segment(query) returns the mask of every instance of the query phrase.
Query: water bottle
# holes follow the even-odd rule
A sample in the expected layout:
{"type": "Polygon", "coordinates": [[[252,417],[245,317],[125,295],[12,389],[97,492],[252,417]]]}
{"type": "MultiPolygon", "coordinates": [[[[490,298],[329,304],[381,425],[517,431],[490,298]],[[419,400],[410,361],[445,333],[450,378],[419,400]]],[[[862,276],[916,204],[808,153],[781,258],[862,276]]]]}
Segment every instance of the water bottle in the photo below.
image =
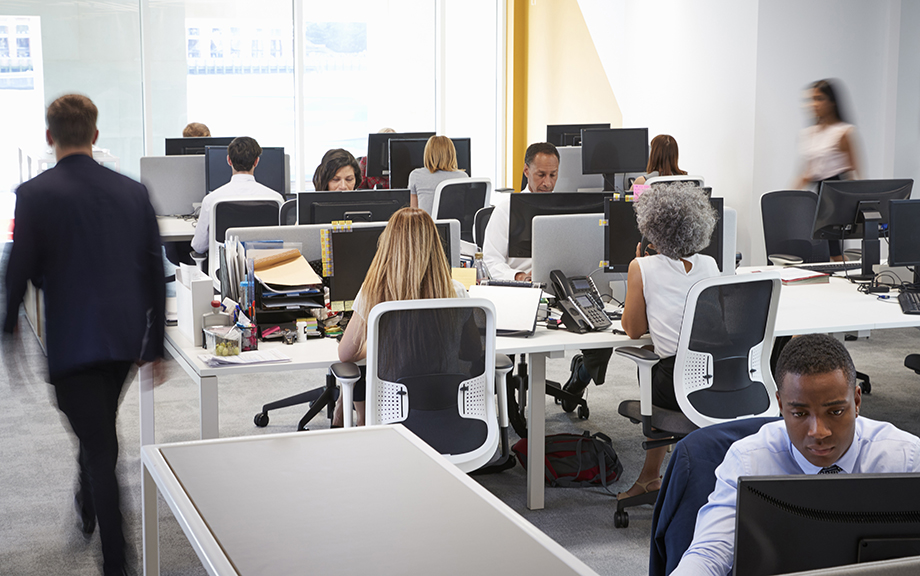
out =
{"type": "Polygon", "coordinates": [[[474,267],[476,270],[476,283],[481,284],[491,279],[488,269],[483,259],[483,252],[476,252],[474,258],[474,267]]]}

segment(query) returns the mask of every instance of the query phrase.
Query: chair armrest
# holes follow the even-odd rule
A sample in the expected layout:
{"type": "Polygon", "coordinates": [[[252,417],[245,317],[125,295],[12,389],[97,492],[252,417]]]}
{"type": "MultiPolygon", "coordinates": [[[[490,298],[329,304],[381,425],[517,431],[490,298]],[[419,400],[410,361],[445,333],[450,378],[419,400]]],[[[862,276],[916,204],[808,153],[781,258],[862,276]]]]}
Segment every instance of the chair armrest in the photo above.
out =
{"type": "Polygon", "coordinates": [[[615,349],[616,353],[637,362],[646,362],[657,363],[661,358],[655,353],[644,348],[630,346],[628,347],[619,347],[615,349]]]}
{"type": "Polygon", "coordinates": [[[495,369],[497,373],[505,374],[510,371],[513,367],[513,363],[507,355],[503,354],[495,354],[495,369]]]}
{"type": "Polygon", "coordinates": [[[803,263],[803,259],[797,256],[788,254],[777,253],[775,254],[769,254],[768,259],[773,265],[780,266],[795,266],[803,263]]]}
{"type": "Polygon", "coordinates": [[[339,363],[333,364],[330,368],[331,371],[336,380],[342,382],[346,382],[351,381],[352,383],[358,380],[361,376],[359,368],[355,363],[346,362],[348,363],[339,363]]]}

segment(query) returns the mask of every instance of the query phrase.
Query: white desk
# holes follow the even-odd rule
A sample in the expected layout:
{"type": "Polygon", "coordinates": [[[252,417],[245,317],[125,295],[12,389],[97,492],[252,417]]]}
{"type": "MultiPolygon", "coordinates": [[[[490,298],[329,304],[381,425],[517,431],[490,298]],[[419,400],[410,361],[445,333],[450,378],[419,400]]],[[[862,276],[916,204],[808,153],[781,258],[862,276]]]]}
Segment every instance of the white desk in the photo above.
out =
{"type": "MultiPolygon", "coordinates": [[[[141,457],[145,480],[155,482],[209,574],[216,575],[347,573],[386,575],[435,573],[442,574],[592,574],[596,573],[400,425],[193,442],[143,447],[141,457]],[[320,519],[321,530],[305,530],[302,518],[320,519]]],[[[144,573],[159,574],[156,509],[144,510],[144,573]]]]}
{"type": "Polygon", "coordinates": [[[161,238],[163,242],[186,241],[190,241],[194,236],[195,230],[195,226],[192,220],[185,218],[170,216],[158,216],[157,220],[161,238]]]}

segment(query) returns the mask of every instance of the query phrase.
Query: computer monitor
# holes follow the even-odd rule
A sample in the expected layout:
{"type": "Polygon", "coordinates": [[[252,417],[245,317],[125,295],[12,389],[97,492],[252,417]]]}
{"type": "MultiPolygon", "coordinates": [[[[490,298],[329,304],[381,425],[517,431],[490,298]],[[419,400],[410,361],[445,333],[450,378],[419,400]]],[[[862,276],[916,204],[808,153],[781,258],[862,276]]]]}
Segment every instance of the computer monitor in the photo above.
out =
{"type": "Polygon", "coordinates": [[[577,124],[547,125],[546,132],[546,141],[558,147],[573,146],[580,146],[582,142],[581,130],[586,129],[610,129],[610,123],[600,123],[598,124],[577,124]]]}
{"type": "Polygon", "coordinates": [[[574,193],[564,194],[542,193],[515,193],[510,196],[509,230],[508,239],[508,257],[521,257],[530,258],[532,254],[532,221],[535,216],[559,214],[602,214],[604,210],[604,200],[610,196],[602,193],[574,193]]]}
{"type": "MultiPolygon", "coordinates": [[[[332,269],[333,273],[330,279],[330,301],[353,301],[366,276],[367,272],[376,253],[379,238],[387,224],[383,223],[379,226],[354,228],[349,231],[332,232],[330,238],[332,269]]],[[[437,222],[436,226],[448,263],[451,262],[450,226],[448,222],[437,222]]]]}
{"type": "Polygon", "coordinates": [[[902,557],[920,555],[920,474],[841,474],[837,475],[808,475],[741,477],[738,482],[734,567],[734,575],[766,576],[902,557]]]}
{"type": "Polygon", "coordinates": [[[186,138],[165,138],[165,155],[169,156],[174,155],[205,155],[205,146],[228,146],[235,137],[190,137],[186,138]]]}
{"type": "Polygon", "coordinates": [[[583,130],[582,135],[582,173],[587,174],[604,174],[605,189],[614,190],[614,175],[635,172],[643,172],[647,169],[649,150],[647,128],[606,129],[583,130]]]}
{"type": "MultiPolygon", "coordinates": [[[[634,203],[609,198],[605,203],[605,217],[607,224],[605,231],[604,271],[611,273],[628,273],[629,264],[635,257],[637,244],[641,242],[643,236],[638,230],[634,203]]],[[[700,253],[714,258],[720,271],[724,271],[723,252],[724,230],[724,200],[720,198],[709,198],[710,203],[718,213],[717,223],[713,230],[710,242],[700,253]]]]}
{"type": "Polygon", "coordinates": [[[140,158],[140,180],[148,189],[150,200],[157,215],[166,216],[191,215],[194,211],[193,203],[200,203],[205,195],[205,157],[201,155],[178,155],[176,156],[149,156],[140,158]]]}
{"type": "MultiPolygon", "coordinates": [[[[428,140],[427,139],[390,139],[389,144],[389,182],[391,188],[407,188],[410,171],[424,166],[424,150],[428,140]]],[[[458,169],[471,175],[470,138],[450,138],[456,150],[458,169]]]]}
{"type": "Polygon", "coordinates": [[[920,282],[920,200],[892,200],[889,204],[889,215],[888,240],[889,244],[888,261],[888,266],[906,266],[915,267],[913,283],[920,282]]]}
{"type": "Polygon", "coordinates": [[[392,189],[388,190],[333,192],[302,192],[297,194],[298,224],[320,224],[346,220],[365,222],[386,222],[395,211],[410,205],[410,194],[408,189],[392,189]]]}
{"type": "Polygon", "coordinates": [[[367,160],[366,177],[386,177],[389,173],[389,139],[427,139],[436,134],[433,132],[411,132],[409,133],[374,133],[368,135],[367,160]]]}
{"type": "MultiPolygon", "coordinates": [[[[284,195],[286,179],[284,147],[263,148],[258,164],[255,169],[254,175],[257,182],[284,195]]],[[[230,182],[232,174],[232,170],[227,160],[227,146],[205,146],[205,155],[206,188],[209,193],[230,182]]]]}
{"type": "Polygon", "coordinates": [[[879,236],[887,227],[889,220],[889,201],[894,200],[909,199],[914,180],[908,179],[882,180],[823,181],[819,187],[817,207],[813,227],[813,239],[839,240],[854,238],[862,238],[862,274],[848,276],[857,280],[872,280],[874,276],[873,265],[879,264],[880,252],[879,236]]]}
{"type": "Polygon", "coordinates": [[[582,146],[568,146],[558,148],[560,160],[557,180],[554,189],[554,193],[576,192],[580,190],[587,191],[602,191],[604,187],[603,176],[598,174],[582,174],[582,146]]]}

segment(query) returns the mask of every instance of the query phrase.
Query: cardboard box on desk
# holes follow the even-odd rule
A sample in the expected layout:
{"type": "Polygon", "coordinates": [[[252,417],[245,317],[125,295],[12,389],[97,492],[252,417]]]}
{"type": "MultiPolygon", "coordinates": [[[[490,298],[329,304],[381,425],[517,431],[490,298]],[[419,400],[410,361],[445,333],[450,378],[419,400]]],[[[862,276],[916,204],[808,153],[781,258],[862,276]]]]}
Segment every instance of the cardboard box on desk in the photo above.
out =
{"type": "Polygon", "coordinates": [[[193,266],[182,265],[176,272],[176,293],[178,326],[180,333],[197,346],[202,345],[202,316],[210,310],[210,303],[214,298],[211,278],[193,266]]]}

